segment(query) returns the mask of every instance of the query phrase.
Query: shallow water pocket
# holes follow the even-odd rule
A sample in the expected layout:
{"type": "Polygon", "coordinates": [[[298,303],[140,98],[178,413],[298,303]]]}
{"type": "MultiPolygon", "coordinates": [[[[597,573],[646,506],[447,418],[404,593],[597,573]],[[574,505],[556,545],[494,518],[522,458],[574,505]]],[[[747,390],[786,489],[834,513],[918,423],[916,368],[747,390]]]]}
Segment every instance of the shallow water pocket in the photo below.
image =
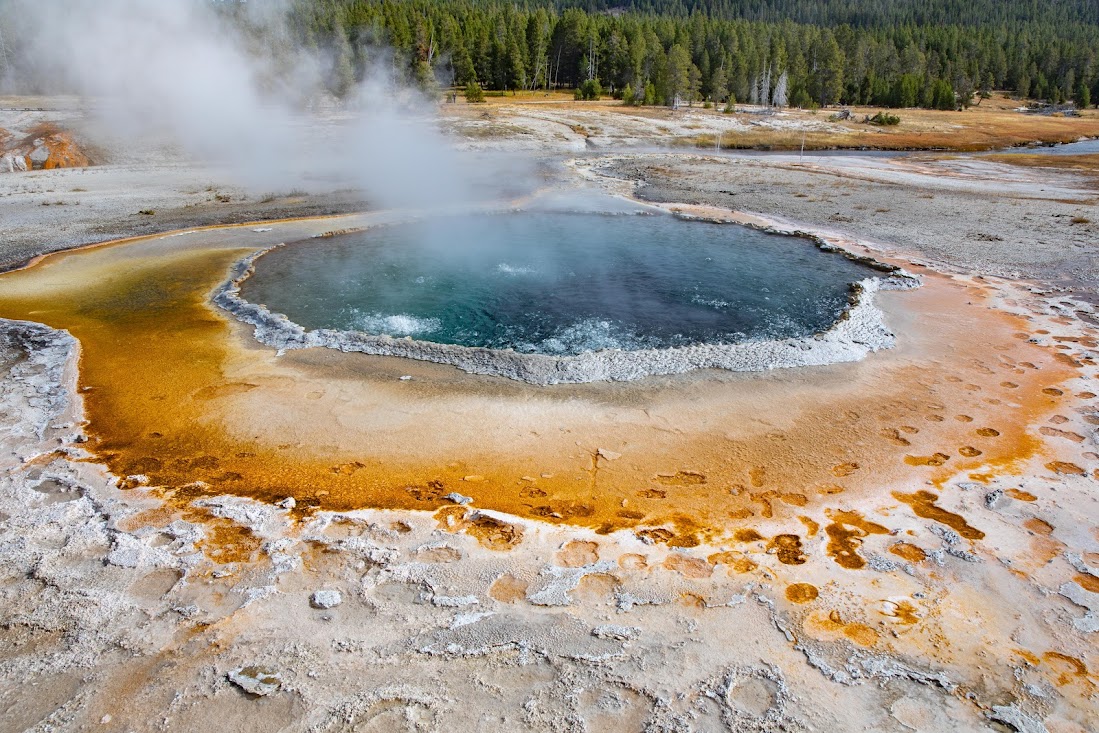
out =
{"type": "Polygon", "coordinates": [[[802,238],[771,234],[739,226],[683,221],[670,216],[517,213],[491,215],[444,217],[372,229],[319,242],[278,248],[256,261],[254,274],[241,284],[241,298],[282,313],[304,328],[359,332],[463,346],[560,356],[610,349],[635,350],[803,337],[829,329],[848,305],[852,283],[881,273],[866,265],[816,247],[802,238]]]}

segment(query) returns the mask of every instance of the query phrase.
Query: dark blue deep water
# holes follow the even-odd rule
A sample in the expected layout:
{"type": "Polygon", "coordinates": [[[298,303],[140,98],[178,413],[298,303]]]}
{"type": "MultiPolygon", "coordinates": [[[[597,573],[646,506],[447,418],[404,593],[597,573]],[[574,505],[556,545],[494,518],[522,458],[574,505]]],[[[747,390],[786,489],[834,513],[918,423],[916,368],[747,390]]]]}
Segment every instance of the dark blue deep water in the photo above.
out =
{"type": "Polygon", "coordinates": [[[762,233],[740,226],[681,221],[670,216],[537,213],[445,217],[279,248],[258,260],[255,274],[243,283],[242,296],[311,329],[325,328],[410,337],[435,342],[559,355],[606,348],[635,349],[804,336],[827,329],[845,309],[852,284],[876,272],[838,254],[823,252],[807,239],[762,233]]]}

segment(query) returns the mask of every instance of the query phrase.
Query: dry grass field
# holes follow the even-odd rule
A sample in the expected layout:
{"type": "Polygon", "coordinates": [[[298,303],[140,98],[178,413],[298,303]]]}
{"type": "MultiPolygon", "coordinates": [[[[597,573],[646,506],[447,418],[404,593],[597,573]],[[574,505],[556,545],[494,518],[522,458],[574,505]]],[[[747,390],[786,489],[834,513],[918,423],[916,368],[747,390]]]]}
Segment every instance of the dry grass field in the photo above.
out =
{"type": "Polygon", "coordinates": [[[883,127],[864,122],[882,109],[869,107],[834,108],[818,110],[783,109],[781,125],[753,123],[767,117],[761,108],[737,104],[735,113],[727,114],[720,108],[706,109],[699,105],[675,110],[664,107],[628,107],[610,98],[595,102],[575,102],[571,92],[539,92],[489,93],[484,104],[467,105],[460,93],[457,104],[445,105],[448,115],[465,117],[476,114],[483,117],[512,116],[525,110],[543,114],[549,107],[565,117],[576,114],[599,114],[609,119],[621,115],[623,124],[636,122],[682,128],[686,134],[673,134],[675,144],[691,147],[717,147],[717,135],[703,128],[691,135],[691,123],[685,120],[713,115],[717,120],[738,121],[750,126],[750,130],[720,136],[720,148],[792,150],[848,149],[982,151],[1038,143],[1043,144],[1073,142],[1081,138],[1099,137],[1099,109],[1084,110],[1077,116],[1028,114],[1019,110],[1024,104],[998,92],[978,105],[962,111],[911,109],[889,110],[902,120],[895,126],[883,127]],[[841,109],[850,109],[850,119],[831,119],[841,109]]]}
{"type": "Polygon", "coordinates": [[[1099,154],[1067,155],[1048,155],[1024,153],[1011,153],[1009,154],[994,154],[986,157],[996,162],[1025,167],[1053,169],[1079,172],[1091,179],[1099,187],[1099,154]]]}

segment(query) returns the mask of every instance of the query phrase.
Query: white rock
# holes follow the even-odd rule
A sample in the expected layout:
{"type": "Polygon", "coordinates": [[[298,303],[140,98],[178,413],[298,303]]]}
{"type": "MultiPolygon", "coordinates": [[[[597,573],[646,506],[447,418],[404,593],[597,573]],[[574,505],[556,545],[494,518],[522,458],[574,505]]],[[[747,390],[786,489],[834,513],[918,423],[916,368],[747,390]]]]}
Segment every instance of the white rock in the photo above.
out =
{"type": "Polygon", "coordinates": [[[320,590],[313,593],[310,599],[310,605],[315,608],[324,609],[330,609],[342,604],[342,596],[340,592],[335,590],[320,590]]]}
{"type": "Polygon", "coordinates": [[[990,717],[994,720],[1008,725],[1020,733],[1046,733],[1047,729],[1042,723],[1021,710],[1013,704],[1005,706],[993,706],[990,717]]]}
{"type": "Polygon", "coordinates": [[[27,162],[25,156],[9,153],[0,157],[0,173],[5,173],[26,172],[28,168],[27,162]]]}
{"type": "Polygon", "coordinates": [[[261,666],[246,666],[230,671],[227,676],[228,680],[250,694],[260,696],[265,696],[276,692],[281,688],[282,680],[279,674],[261,666]]]}
{"type": "Polygon", "coordinates": [[[1077,605],[1092,611],[1099,611],[1099,598],[1093,593],[1087,591],[1075,582],[1069,582],[1061,585],[1059,589],[1060,594],[1077,605]]]}
{"type": "Polygon", "coordinates": [[[138,548],[123,548],[110,551],[106,558],[107,563],[114,566],[124,568],[136,568],[141,564],[142,554],[138,548]]]}
{"type": "Polygon", "coordinates": [[[32,163],[43,164],[47,161],[50,155],[50,151],[48,147],[43,144],[35,148],[30,154],[29,158],[31,159],[32,163]]]}
{"type": "Polygon", "coordinates": [[[480,600],[475,596],[439,596],[437,595],[432,597],[431,602],[434,606],[448,608],[458,608],[477,604],[480,600]]]}
{"type": "Polygon", "coordinates": [[[1073,620],[1073,625],[1080,631],[1086,633],[1092,633],[1099,632],[1099,616],[1090,611],[1083,616],[1073,620]]]}
{"type": "Polygon", "coordinates": [[[638,627],[633,627],[617,625],[605,625],[594,628],[591,632],[592,636],[603,639],[608,639],[622,641],[634,640],[641,635],[641,629],[638,627]]]}
{"type": "Polygon", "coordinates": [[[470,612],[457,614],[451,621],[449,627],[451,629],[459,628],[465,626],[475,623],[481,620],[495,615],[495,612],[487,611],[481,612],[470,612]]]}

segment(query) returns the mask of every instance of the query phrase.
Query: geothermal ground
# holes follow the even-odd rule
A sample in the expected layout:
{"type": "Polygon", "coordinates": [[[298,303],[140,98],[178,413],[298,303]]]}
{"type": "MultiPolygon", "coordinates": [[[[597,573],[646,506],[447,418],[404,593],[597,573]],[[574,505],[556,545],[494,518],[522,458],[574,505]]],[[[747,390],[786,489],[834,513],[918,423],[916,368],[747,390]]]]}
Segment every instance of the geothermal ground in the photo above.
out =
{"type": "MultiPolygon", "coordinates": [[[[625,381],[537,386],[439,364],[325,348],[275,348],[279,330],[263,319],[247,323],[213,302],[251,255],[283,242],[308,248],[312,237],[371,226],[388,217],[350,191],[251,193],[230,185],[228,172],[186,163],[171,150],[104,147],[89,157],[101,166],[0,174],[1,260],[11,268],[49,251],[66,250],[0,276],[0,726],[2,730],[572,731],[1087,731],[1099,728],[1099,502],[1099,297],[1099,190],[1086,155],[1064,161],[931,152],[899,156],[731,153],[693,148],[703,124],[757,145],[757,135],[865,142],[868,131],[822,116],[644,112],[535,100],[451,109],[443,119],[457,144],[474,150],[523,149],[539,156],[539,177],[501,205],[522,206],[532,191],[570,203],[631,198],[688,216],[801,233],[919,277],[920,288],[866,293],[862,302],[895,344],[850,361],[753,372],[702,370],[625,381]]],[[[955,138],[959,149],[1017,129],[1019,115],[1005,108],[974,123],[963,113],[920,113],[893,148],[955,138]]],[[[7,100],[46,112],[0,112],[0,125],[21,140],[46,121],[80,131],[84,119],[72,100],[7,100]]],[[[1031,140],[1099,133],[1097,118],[1027,119],[1031,140]]]]}

